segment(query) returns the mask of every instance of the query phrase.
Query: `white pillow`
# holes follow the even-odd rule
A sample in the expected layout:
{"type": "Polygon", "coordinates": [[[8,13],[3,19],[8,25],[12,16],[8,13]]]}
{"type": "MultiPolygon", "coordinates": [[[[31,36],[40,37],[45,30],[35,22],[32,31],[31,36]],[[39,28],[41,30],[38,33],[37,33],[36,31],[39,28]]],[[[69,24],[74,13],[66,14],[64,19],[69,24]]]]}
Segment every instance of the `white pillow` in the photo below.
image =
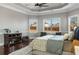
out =
{"type": "Polygon", "coordinates": [[[69,34],[67,33],[65,33],[64,36],[64,40],[68,39],[69,38],[69,34]]]}

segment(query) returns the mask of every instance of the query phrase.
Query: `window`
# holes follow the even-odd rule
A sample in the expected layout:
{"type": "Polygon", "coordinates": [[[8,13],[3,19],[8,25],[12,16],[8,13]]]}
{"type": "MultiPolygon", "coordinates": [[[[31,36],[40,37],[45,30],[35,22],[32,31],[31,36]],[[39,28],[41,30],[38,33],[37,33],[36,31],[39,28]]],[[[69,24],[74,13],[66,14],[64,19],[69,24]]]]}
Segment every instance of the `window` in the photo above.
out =
{"type": "Polygon", "coordinates": [[[44,31],[47,32],[59,32],[60,30],[60,18],[52,18],[48,19],[45,19],[44,22],[44,31]]]}
{"type": "Polygon", "coordinates": [[[76,16],[72,16],[70,17],[69,18],[69,32],[74,30],[74,29],[77,25],[77,21],[78,17],[76,16]]]}
{"type": "Polygon", "coordinates": [[[59,31],[60,23],[60,19],[58,18],[52,18],[52,22],[51,29],[52,27],[51,31],[53,32],[54,31],[59,31]]]}
{"type": "Polygon", "coordinates": [[[38,22],[38,20],[33,18],[34,19],[30,19],[29,22],[29,32],[37,32],[38,22]]]}
{"type": "Polygon", "coordinates": [[[45,20],[44,25],[44,31],[46,32],[50,32],[51,30],[51,20],[45,20]]]}

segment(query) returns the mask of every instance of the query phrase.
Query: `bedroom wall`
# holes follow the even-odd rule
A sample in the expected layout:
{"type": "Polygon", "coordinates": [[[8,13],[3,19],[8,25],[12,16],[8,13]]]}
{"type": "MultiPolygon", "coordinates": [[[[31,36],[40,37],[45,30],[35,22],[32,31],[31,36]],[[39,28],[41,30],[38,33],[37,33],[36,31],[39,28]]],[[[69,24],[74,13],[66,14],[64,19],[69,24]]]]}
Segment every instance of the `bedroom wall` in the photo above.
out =
{"type": "MultiPolygon", "coordinates": [[[[20,30],[18,31],[23,33],[23,35],[27,35],[28,25],[28,16],[24,14],[19,13],[15,11],[5,8],[0,6],[0,30],[7,28],[9,28],[12,32],[16,32],[14,31],[18,30],[20,30]]],[[[0,32],[1,34],[1,30],[0,32]]]]}
{"type": "Polygon", "coordinates": [[[61,17],[61,31],[64,32],[68,32],[68,16],[67,15],[69,14],[65,13],[58,13],[60,14],[55,14],[45,15],[39,16],[39,21],[40,21],[39,25],[39,31],[43,31],[43,26],[42,25],[44,24],[40,24],[41,23],[43,23],[43,20],[46,18],[59,17],[61,17]]]}
{"type": "Polygon", "coordinates": [[[77,10],[74,10],[70,12],[69,12],[68,16],[72,16],[77,15],[78,17],[77,24],[79,27],[79,9],[75,9],[77,10]]]}
{"type": "Polygon", "coordinates": [[[39,15],[35,16],[33,15],[29,16],[31,15],[28,16],[24,14],[11,10],[3,7],[0,7],[0,29],[8,28],[12,30],[12,32],[16,32],[14,31],[18,30],[23,33],[23,36],[27,35],[31,36],[35,36],[35,35],[37,32],[36,33],[32,33],[28,32],[29,24],[29,20],[32,19],[36,18],[38,21],[38,32],[40,32],[44,31],[43,30],[43,20],[44,18],[57,17],[61,17],[61,31],[63,32],[67,32],[68,30],[68,23],[67,14],[66,13],[56,14],[45,15],[41,15],[37,16],[39,15]]]}
{"type": "MultiPolygon", "coordinates": [[[[38,17],[33,15],[29,15],[28,19],[31,20],[30,22],[28,21],[28,30],[29,31],[29,23],[31,23],[33,19],[34,20],[37,20],[38,22],[38,17]]],[[[28,32],[28,34],[30,37],[35,37],[37,32],[32,32],[28,32]]],[[[39,31],[38,30],[38,32],[39,32],[39,31]]]]}
{"type": "Polygon", "coordinates": [[[29,20],[32,19],[36,18],[38,21],[38,25],[39,23],[38,28],[38,32],[41,32],[42,30],[42,26],[41,28],[42,25],[42,23],[43,25],[42,20],[40,20],[38,16],[32,15],[28,15],[28,16],[24,14],[11,10],[7,8],[1,7],[0,5],[0,33],[2,33],[2,29],[8,28],[9,29],[13,32],[16,32],[14,31],[19,30],[19,33],[20,31],[23,35],[23,36],[27,35],[32,36],[36,36],[36,33],[34,33],[28,32],[29,26],[29,20]],[[41,24],[41,26],[39,25],[41,24]]]}
{"type": "Polygon", "coordinates": [[[31,37],[35,36],[39,36],[35,34],[39,32],[43,32],[43,21],[46,17],[46,20],[48,18],[57,17],[61,17],[61,32],[65,33],[68,32],[68,16],[67,15],[69,14],[65,13],[60,13],[62,14],[54,14],[46,15],[42,15],[32,16],[34,15],[30,16],[29,15],[29,20],[32,19],[36,18],[38,21],[38,32],[35,33],[29,32],[29,36],[33,36],[31,37]]]}

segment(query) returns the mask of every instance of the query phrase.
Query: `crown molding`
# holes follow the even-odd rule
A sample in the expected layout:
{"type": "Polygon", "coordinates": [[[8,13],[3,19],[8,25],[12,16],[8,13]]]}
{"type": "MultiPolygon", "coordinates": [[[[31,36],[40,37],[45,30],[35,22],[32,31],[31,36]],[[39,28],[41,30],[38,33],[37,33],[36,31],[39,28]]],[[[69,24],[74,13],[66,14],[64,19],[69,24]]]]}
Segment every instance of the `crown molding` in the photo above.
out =
{"type": "Polygon", "coordinates": [[[75,9],[79,8],[79,4],[75,3],[71,3],[64,7],[59,9],[51,10],[40,12],[35,12],[31,11],[28,9],[24,8],[19,5],[17,5],[14,3],[0,3],[0,6],[13,10],[19,12],[23,14],[30,15],[43,15],[50,14],[63,13],[71,11],[75,9]]]}

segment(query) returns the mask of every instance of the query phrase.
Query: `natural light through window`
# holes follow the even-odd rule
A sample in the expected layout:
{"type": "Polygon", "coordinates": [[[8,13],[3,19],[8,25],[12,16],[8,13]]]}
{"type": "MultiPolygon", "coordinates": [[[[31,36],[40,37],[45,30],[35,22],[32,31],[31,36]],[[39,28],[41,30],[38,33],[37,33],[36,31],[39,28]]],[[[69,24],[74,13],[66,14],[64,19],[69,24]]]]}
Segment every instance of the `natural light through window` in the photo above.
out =
{"type": "Polygon", "coordinates": [[[37,25],[38,27],[37,23],[39,21],[36,19],[31,20],[30,18],[29,23],[29,32],[37,32],[37,25]]]}
{"type": "Polygon", "coordinates": [[[52,18],[48,19],[45,19],[44,22],[44,31],[47,32],[59,32],[60,30],[59,31],[60,27],[60,18],[52,18]]]}

